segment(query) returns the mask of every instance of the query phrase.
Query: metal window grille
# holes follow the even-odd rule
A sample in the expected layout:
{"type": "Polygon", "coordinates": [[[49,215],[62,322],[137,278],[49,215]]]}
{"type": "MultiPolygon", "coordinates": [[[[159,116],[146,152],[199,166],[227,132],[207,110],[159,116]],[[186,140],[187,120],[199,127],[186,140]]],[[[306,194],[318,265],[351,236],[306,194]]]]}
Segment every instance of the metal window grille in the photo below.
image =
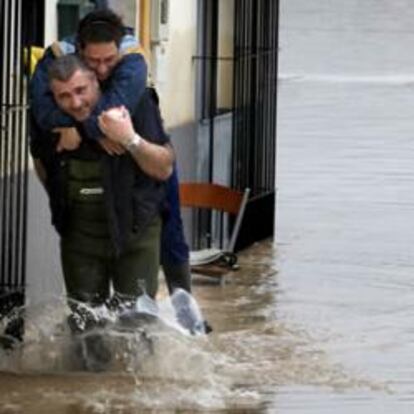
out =
{"type": "MultiPolygon", "coordinates": [[[[209,123],[209,180],[212,181],[214,164],[215,126],[216,118],[222,111],[218,98],[220,85],[218,79],[223,65],[232,64],[232,100],[230,109],[232,114],[232,163],[231,186],[240,190],[250,187],[252,196],[247,208],[236,249],[241,248],[257,240],[273,235],[274,229],[276,163],[276,121],[277,99],[278,41],[279,0],[234,0],[234,13],[232,22],[234,35],[232,53],[225,55],[219,55],[220,35],[220,0],[204,0],[200,2],[202,9],[202,54],[194,58],[202,64],[201,95],[201,117],[209,123]]],[[[213,225],[211,217],[196,220],[196,231],[199,239],[205,234],[211,234],[213,225]]]]}
{"type": "Polygon", "coordinates": [[[233,130],[233,185],[239,188],[250,187],[253,195],[275,191],[276,136],[277,75],[278,49],[278,2],[273,0],[240,0],[235,2],[234,75],[235,82],[234,89],[233,130]]]}
{"type": "Polygon", "coordinates": [[[31,44],[44,42],[38,28],[43,31],[43,2],[26,0],[0,0],[0,18],[2,22],[0,30],[0,58],[1,64],[0,93],[1,102],[0,121],[0,317],[8,313],[12,308],[23,304],[26,279],[26,233],[28,170],[28,123],[27,74],[25,62],[29,61],[31,44]]]}

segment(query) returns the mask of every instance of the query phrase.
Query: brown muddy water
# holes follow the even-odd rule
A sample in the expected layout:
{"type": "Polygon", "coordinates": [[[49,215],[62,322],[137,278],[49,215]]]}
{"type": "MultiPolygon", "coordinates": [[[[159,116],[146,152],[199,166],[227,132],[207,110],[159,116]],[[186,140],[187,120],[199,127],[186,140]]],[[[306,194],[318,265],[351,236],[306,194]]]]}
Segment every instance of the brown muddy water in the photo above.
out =
{"type": "MultiPolygon", "coordinates": [[[[369,330],[360,331],[370,314],[364,310],[364,304],[357,305],[358,294],[350,308],[344,307],[335,278],[331,287],[332,298],[328,301],[313,288],[306,294],[301,287],[297,292],[294,279],[285,285],[282,278],[284,264],[278,266],[278,250],[270,240],[256,244],[240,256],[241,270],[229,277],[227,285],[196,284],[195,292],[205,315],[214,327],[214,332],[207,337],[187,337],[155,332],[156,344],[154,355],[140,358],[133,335],[120,341],[118,362],[109,371],[98,373],[72,371],[64,358],[68,351],[59,332],[60,315],[54,309],[57,303],[44,304],[30,312],[35,315],[28,323],[28,340],[21,352],[1,356],[0,393],[0,413],[67,414],[124,413],[182,413],[205,412],[228,413],[349,412],[359,406],[374,403],[381,407],[387,400],[397,402],[400,397],[387,370],[381,374],[382,357],[401,345],[399,340],[388,337],[384,344],[371,340],[369,330]],[[350,327],[354,334],[349,338],[342,326],[342,318],[335,319],[335,314],[350,311],[357,319],[350,327]],[[358,363],[360,358],[366,360],[361,367],[358,363]]],[[[307,267],[307,277],[323,287],[324,295],[329,287],[311,265],[291,267],[289,278],[301,280],[307,267]]],[[[402,371],[396,378],[408,380],[402,375],[408,368],[400,364],[393,367],[402,371]]],[[[384,322],[384,328],[389,326],[389,320],[384,322]]]]}
{"type": "Polygon", "coordinates": [[[281,41],[278,125],[276,241],[268,240],[255,245],[240,254],[241,269],[230,277],[226,285],[195,284],[194,293],[215,331],[207,337],[189,337],[154,331],[155,352],[149,356],[141,352],[135,335],[110,336],[118,346],[116,364],[109,370],[99,373],[71,370],[68,361],[67,337],[61,331],[61,298],[29,308],[28,337],[23,349],[0,357],[0,414],[67,414],[206,413],[405,414],[414,413],[414,283],[413,279],[414,257],[414,91],[412,73],[414,61],[412,52],[414,7],[409,0],[324,1],[289,0],[281,3],[281,41]]]}

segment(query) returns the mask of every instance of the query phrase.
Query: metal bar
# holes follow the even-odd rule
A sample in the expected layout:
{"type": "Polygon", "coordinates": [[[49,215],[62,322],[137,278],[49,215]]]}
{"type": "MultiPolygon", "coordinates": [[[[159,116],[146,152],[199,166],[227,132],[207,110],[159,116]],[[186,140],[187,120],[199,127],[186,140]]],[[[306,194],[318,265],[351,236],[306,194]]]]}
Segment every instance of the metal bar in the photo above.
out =
{"type": "MultiPolygon", "coordinates": [[[[21,260],[22,260],[21,279],[22,286],[26,286],[26,264],[27,242],[28,199],[28,176],[29,154],[29,118],[28,114],[29,88],[29,83],[26,78],[26,86],[22,75],[22,92],[23,94],[22,103],[27,108],[25,112],[26,120],[22,134],[24,138],[22,141],[22,160],[24,167],[22,181],[22,231],[21,260]]],[[[30,19],[23,11],[26,10],[26,4],[27,0],[23,0],[22,15],[24,16],[22,27],[22,46],[28,50],[28,57],[31,53],[31,42],[39,44],[43,44],[43,30],[34,31],[36,27],[43,27],[44,21],[43,15],[44,13],[44,0],[40,0],[35,3],[29,2],[31,6],[30,19]]],[[[28,67],[27,74],[30,74],[30,61],[28,60],[28,67]]],[[[22,48],[22,55],[25,52],[22,48]]],[[[24,62],[23,55],[21,62],[24,62]]]]}
{"type": "MultiPolygon", "coordinates": [[[[26,170],[26,166],[24,162],[24,151],[26,147],[26,141],[27,133],[26,129],[27,121],[27,111],[22,111],[18,130],[17,163],[19,167],[17,173],[18,189],[16,201],[17,218],[16,227],[17,240],[14,254],[16,258],[15,272],[18,277],[18,286],[24,286],[24,281],[25,257],[23,254],[23,248],[25,239],[24,217],[24,179],[26,170]]],[[[19,38],[18,63],[20,76],[19,76],[17,101],[20,107],[24,106],[25,93],[24,76],[25,72],[24,63],[24,47],[26,44],[26,40],[24,37],[26,26],[23,17],[23,4],[22,0],[19,3],[18,17],[19,15],[19,38]]],[[[26,48],[29,57],[31,52],[26,48]]]]}
{"type": "MultiPolygon", "coordinates": [[[[269,55],[267,58],[268,76],[267,101],[267,105],[268,129],[267,134],[269,138],[271,151],[269,151],[266,159],[267,164],[266,181],[265,186],[267,190],[274,188],[275,184],[274,180],[275,160],[273,152],[275,152],[274,139],[274,119],[277,114],[272,112],[274,108],[273,101],[273,91],[276,87],[275,82],[278,81],[274,79],[273,56],[269,55]]],[[[267,22],[268,28],[268,32],[270,35],[268,38],[268,48],[273,51],[273,33],[276,27],[274,27],[274,10],[275,2],[270,2],[268,7],[269,7],[268,15],[269,17],[267,22]]]]}
{"type": "MultiPolygon", "coordinates": [[[[9,284],[13,289],[14,285],[14,276],[12,272],[13,264],[14,222],[14,209],[13,202],[15,182],[14,181],[14,172],[15,166],[14,153],[14,132],[15,124],[13,111],[8,111],[9,127],[7,132],[8,138],[8,155],[9,159],[8,166],[8,177],[7,177],[9,188],[8,198],[7,202],[8,206],[8,238],[7,242],[8,250],[8,261],[7,272],[9,284]]],[[[14,104],[14,96],[15,82],[13,82],[14,61],[15,43],[15,11],[14,9],[15,3],[11,2],[10,5],[10,17],[9,22],[10,26],[9,53],[10,58],[9,63],[10,63],[8,73],[9,77],[8,88],[8,99],[12,107],[14,104]]]]}
{"type": "MultiPolygon", "coordinates": [[[[10,281],[9,276],[7,273],[9,257],[8,252],[9,248],[8,241],[9,232],[8,217],[9,179],[8,167],[9,159],[8,152],[9,118],[9,112],[3,112],[4,116],[4,133],[1,145],[2,145],[2,163],[1,176],[3,183],[2,216],[2,255],[1,266],[2,282],[4,286],[10,286],[10,281]]],[[[3,16],[3,48],[6,52],[3,58],[3,77],[2,75],[3,88],[2,101],[6,104],[10,105],[9,98],[9,89],[8,85],[10,84],[8,77],[10,64],[10,52],[9,48],[10,44],[10,4],[6,1],[3,16]]]]}
{"type": "MultiPolygon", "coordinates": [[[[210,85],[209,118],[209,161],[208,176],[209,182],[213,182],[214,156],[215,128],[215,118],[217,110],[217,60],[211,60],[210,65],[211,81],[210,85]]],[[[219,16],[218,11],[218,0],[210,0],[211,8],[211,45],[210,54],[217,56],[218,50],[218,20],[219,16]]]]}
{"type": "Polygon", "coordinates": [[[234,57],[224,57],[208,55],[194,55],[196,56],[192,56],[192,60],[216,60],[233,61],[234,59],[234,57]]]}
{"type": "Polygon", "coordinates": [[[238,141],[239,103],[238,95],[240,79],[239,72],[240,64],[240,60],[238,59],[239,53],[238,41],[239,37],[239,28],[240,24],[239,20],[240,8],[240,1],[234,1],[234,10],[233,19],[234,23],[233,40],[233,55],[235,60],[233,68],[233,88],[232,92],[233,98],[232,135],[231,165],[232,165],[231,183],[231,187],[235,188],[239,169],[237,153],[238,141]]]}
{"type": "Polygon", "coordinates": [[[261,170],[261,165],[264,160],[259,161],[260,152],[258,154],[258,150],[263,144],[263,137],[261,133],[262,128],[261,121],[262,108],[260,108],[261,91],[260,82],[260,55],[259,50],[261,42],[260,34],[261,30],[261,19],[260,6],[262,2],[261,0],[257,0],[255,3],[255,17],[253,31],[255,39],[255,50],[258,57],[254,59],[255,74],[254,79],[254,110],[253,112],[254,116],[253,129],[254,139],[251,139],[251,144],[253,148],[253,170],[255,173],[251,180],[255,188],[257,189],[261,170]]]}
{"type": "MultiPolygon", "coordinates": [[[[243,184],[243,179],[242,175],[244,172],[242,169],[241,165],[245,164],[245,169],[250,168],[247,162],[244,163],[243,156],[246,152],[244,148],[246,140],[246,128],[247,124],[246,111],[247,106],[246,103],[247,99],[246,94],[247,86],[246,71],[248,63],[248,59],[241,62],[240,69],[241,82],[240,89],[240,103],[241,119],[240,128],[241,126],[240,135],[241,139],[239,147],[238,155],[240,168],[239,181],[243,184]]],[[[246,19],[248,18],[246,12],[246,0],[242,0],[241,5],[242,9],[239,17],[241,21],[240,28],[240,48],[246,49],[247,43],[245,36],[246,19]]]]}
{"type": "MultiPolygon", "coordinates": [[[[269,82],[268,95],[267,99],[268,113],[267,115],[269,119],[268,123],[269,127],[268,133],[269,141],[269,145],[274,153],[274,118],[277,114],[272,113],[274,108],[272,92],[275,88],[273,74],[274,72],[273,63],[270,56],[268,61],[269,71],[269,82]]],[[[265,184],[267,189],[274,187],[274,168],[276,167],[271,168],[270,165],[274,160],[273,154],[269,153],[267,161],[268,167],[267,166],[266,182],[265,184]]],[[[275,3],[271,2],[269,6],[269,14],[270,18],[268,23],[269,39],[269,48],[273,48],[273,34],[274,28],[272,28],[274,19],[273,11],[275,3]]]]}
{"type": "MultiPolygon", "coordinates": [[[[264,192],[267,190],[267,184],[272,166],[269,165],[269,152],[272,148],[270,134],[269,135],[270,127],[270,112],[269,89],[271,88],[269,72],[270,69],[269,62],[266,56],[263,56],[262,59],[265,71],[267,71],[265,81],[266,82],[262,85],[263,89],[263,94],[262,98],[263,102],[263,125],[265,126],[262,132],[263,136],[263,146],[269,150],[265,153],[262,150],[258,152],[263,159],[264,159],[263,166],[257,186],[264,192]]],[[[268,1],[264,6],[264,11],[262,14],[262,28],[267,31],[261,33],[263,46],[269,48],[270,29],[269,25],[270,11],[271,4],[268,1]]]]}
{"type": "Polygon", "coordinates": [[[275,189],[276,175],[276,154],[277,132],[277,99],[278,77],[278,50],[279,16],[279,0],[272,2],[272,14],[273,19],[272,24],[274,29],[269,32],[272,34],[271,42],[271,47],[275,52],[272,57],[272,67],[271,76],[272,88],[270,89],[271,93],[271,125],[272,129],[271,133],[273,146],[269,163],[273,166],[271,179],[268,186],[272,189],[275,189]]]}
{"type": "MultiPolygon", "coordinates": [[[[16,235],[13,254],[15,258],[14,269],[14,273],[16,276],[16,285],[21,287],[21,268],[22,264],[21,249],[21,221],[22,217],[21,210],[21,187],[23,171],[24,166],[22,164],[22,142],[24,138],[22,131],[25,119],[25,113],[22,111],[18,120],[16,128],[16,134],[15,138],[16,142],[16,147],[15,154],[17,167],[16,174],[16,192],[15,203],[16,209],[15,232],[16,235]]],[[[24,74],[22,64],[22,60],[23,56],[22,51],[22,28],[23,24],[22,19],[22,0],[18,0],[17,5],[17,24],[16,33],[17,41],[16,62],[17,72],[19,75],[16,79],[16,93],[15,98],[16,104],[22,107],[22,84],[24,74]]]]}
{"type": "MultiPolygon", "coordinates": [[[[272,116],[270,111],[271,107],[271,101],[270,99],[272,86],[271,71],[271,54],[264,55],[265,66],[265,70],[267,73],[267,82],[265,86],[265,104],[266,128],[265,133],[268,138],[267,141],[271,140],[270,141],[269,145],[272,152],[273,149],[271,132],[272,116]]],[[[265,155],[265,161],[264,175],[263,179],[266,190],[269,189],[269,182],[272,170],[270,165],[270,161],[272,156],[268,150],[265,155]]],[[[271,33],[272,28],[271,23],[272,17],[271,13],[273,2],[269,2],[265,5],[267,6],[265,12],[266,13],[265,26],[266,33],[271,33]]],[[[270,35],[265,36],[266,47],[270,50],[270,35]]]]}
{"type": "MultiPolygon", "coordinates": [[[[239,110],[240,117],[239,128],[239,142],[237,154],[239,170],[237,180],[238,178],[239,185],[244,186],[243,179],[243,174],[249,167],[248,163],[244,156],[246,150],[244,149],[246,140],[246,129],[248,120],[246,116],[247,100],[246,92],[247,88],[246,70],[248,65],[248,59],[247,59],[240,62],[240,75],[239,110]],[[244,164],[244,172],[242,166],[244,164]]],[[[246,0],[241,0],[241,6],[240,13],[238,17],[240,21],[239,32],[239,48],[244,51],[247,47],[247,42],[245,37],[246,31],[245,33],[246,21],[248,17],[246,12],[247,10],[246,0]]]]}
{"type": "MultiPolygon", "coordinates": [[[[8,124],[6,144],[7,148],[6,152],[7,156],[6,162],[7,170],[7,176],[6,176],[8,191],[7,190],[6,210],[7,229],[6,234],[7,256],[7,264],[6,268],[7,280],[7,284],[11,289],[13,286],[13,276],[11,272],[12,258],[12,223],[13,207],[11,204],[13,193],[13,181],[12,177],[13,173],[13,155],[12,151],[13,147],[12,136],[13,132],[13,112],[8,110],[7,115],[8,124]]],[[[13,61],[13,44],[14,40],[13,19],[13,4],[11,1],[9,4],[8,18],[9,26],[9,35],[7,45],[9,58],[7,68],[7,75],[8,79],[7,86],[7,96],[6,98],[9,105],[13,106],[13,85],[12,78],[14,62],[13,61]]]]}
{"type": "MultiPolygon", "coordinates": [[[[8,111],[7,116],[8,121],[7,136],[7,177],[8,189],[6,205],[7,209],[7,265],[6,269],[8,282],[8,286],[13,289],[14,283],[12,271],[12,265],[13,259],[12,255],[13,233],[13,219],[14,215],[13,208],[14,184],[13,173],[14,166],[13,151],[14,117],[14,111],[8,111]]],[[[8,69],[7,100],[9,105],[13,106],[13,92],[15,82],[13,82],[14,60],[14,28],[15,24],[14,19],[13,1],[9,3],[9,37],[8,42],[9,54],[8,69]]]]}
{"type": "MultiPolygon", "coordinates": [[[[208,69],[204,63],[202,70],[202,80],[201,103],[202,105],[201,110],[201,114],[202,118],[206,118],[207,111],[206,107],[207,93],[207,83],[208,75],[207,73],[208,69]]],[[[206,51],[208,47],[207,35],[208,31],[208,4],[207,0],[204,0],[202,4],[203,4],[203,10],[202,33],[202,51],[206,51]]]]}
{"type": "Polygon", "coordinates": [[[230,252],[234,252],[235,246],[242,222],[244,214],[247,204],[249,198],[250,190],[249,188],[246,188],[244,192],[242,202],[241,201],[240,209],[237,215],[236,221],[235,221],[232,233],[231,238],[229,242],[227,250],[230,252]]]}
{"type": "MultiPolygon", "coordinates": [[[[5,85],[4,79],[5,73],[5,55],[4,38],[5,24],[4,20],[6,4],[4,0],[0,0],[0,17],[2,20],[2,24],[0,27],[0,61],[2,64],[0,74],[0,103],[3,104],[4,85],[5,85]]],[[[3,147],[5,132],[5,115],[3,109],[3,106],[0,107],[0,210],[3,205],[4,194],[3,171],[4,165],[3,161],[4,153],[3,147]]],[[[5,274],[3,270],[3,237],[0,237],[0,255],[1,259],[0,268],[0,293],[2,289],[2,286],[5,282],[5,274]]],[[[1,216],[0,223],[0,234],[3,234],[3,220],[1,216]]]]}
{"type": "Polygon", "coordinates": [[[274,51],[272,50],[263,49],[259,47],[258,49],[259,53],[249,53],[251,52],[241,54],[241,52],[237,57],[233,56],[227,56],[219,57],[221,56],[203,55],[196,55],[192,56],[192,60],[214,60],[221,61],[219,60],[228,61],[239,60],[255,58],[261,56],[269,54],[269,55],[274,53],[274,51]]]}
{"type": "MultiPolygon", "coordinates": [[[[18,275],[15,271],[15,266],[18,258],[14,255],[17,239],[16,228],[18,213],[16,210],[16,202],[18,182],[17,179],[17,171],[19,167],[17,164],[16,150],[17,142],[20,138],[17,132],[17,123],[16,119],[18,114],[15,110],[10,113],[11,122],[10,129],[10,179],[9,220],[10,224],[9,235],[9,268],[8,270],[12,288],[17,288],[18,279],[18,275]]],[[[18,1],[14,1],[11,11],[12,17],[12,28],[11,61],[12,65],[10,69],[11,80],[10,85],[10,98],[12,105],[16,105],[16,101],[18,84],[17,80],[19,75],[17,64],[17,54],[19,37],[18,34],[18,1]]]]}
{"type": "MultiPolygon", "coordinates": [[[[262,80],[260,84],[261,98],[263,109],[260,114],[261,118],[261,126],[264,145],[258,149],[259,158],[262,159],[259,180],[266,188],[265,182],[266,183],[268,175],[268,151],[265,151],[265,148],[268,148],[269,116],[268,112],[269,108],[268,102],[269,76],[267,72],[269,68],[266,54],[261,51],[260,64],[260,79],[262,80]]],[[[261,4],[260,17],[261,21],[260,28],[260,43],[261,49],[265,49],[268,45],[268,35],[269,1],[262,1],[261,4]]]]}
{"type": "MultiPolygon", "coordinates": [[[[249,85],[250,100],[249,111],[249,127],[248,129],[250,137],[248,141],[248,151],[247,153],[251,155],[250,159],[252,160],[250,167],[247,172],[248,176],[245,186],[256,188],[254,183],[256,172],[257,174],[255,159],[255,142],[258,138],[256,135],[256,128],[257,124],[256,119],[256,106],[257,98],[256,94],[257,90],[257,59],[252,59],[251,64],[251,71],[249,75],[250,84],[249,85]]],[[[257,44],[257,13],[257,2],[249,2],[252,6],[251,21],[250,21],[251,45],[254,52],[256,52],[257,44]]]]}
{"type": "Polygon", "coordinates": [[[218,245],[219,249],[223,250],[224,242],[225,238],[224,233],[224,212],[222,211],[217,211],[215,215],[216,219],[215,234],[215,238],[219,241],[218,245]]]}
{"type": "MultiPolygon", "coordinates": [[[[256,138],[254,133],[255,119],[255,85],[257,73],[256,70],[256,59],[250,58],[247,63],[248,67],[247,77],[248,81],[248,87],[246,90],[248,98],[246,103],[247,113],[248,115],[246,129],[247,134],[246,139],[246,149],[245,153],[248,158],[248,165],[249,167],[246,171],[245,181],[243,187],[251,187],[253,183],[251,174],[254,170],[254,142],[256,138]]],[[[249,16],[248,20],[248,26],[246,32],[248,36],[248,46],[255,55],[257,46],[254,30],[255,16],[256,8],[255,10],[256,1],[250,0],[247,3],[249,8],[247,16],[249,16]]]]}
{"type": "Polygon", "coordinates": [[[4,88],[5,82],[4,78],[6,73],[6,60],[5,39],[4,40],[6,26],[5,19],[6,7],[6,3],[2,0],[1,18],[2,16],[2,24],[0,28],[1,42],[0,46],[2,67],[1,71],[0,86],[0,99],[2,106],[0,109],[1,123],[0,148],[0,211],[1,215],[0,226],[1,233],[0,244],[1,259],[0,268],[0,280],[2,287],[6,283],[5,279],[4,262],[4,242],[3,237],[4,233],[4,229],[3,209],[2,209],[5,191],[4,178],[3,169],[4,171],[4,145],[6,129],[5,128],[5,112],[3,108],[4,94],[4,88]]]}
{"type": "Polygon", "coordinates": [[[0,119],[1,124],[0,137],[0,240],[0,292],[23,291],[25,280],[26,237],[27,220],[28,158],[27,133],[27,101],[26,86],[23,62],[24,46],[28,44],[30,36],[29,30],[35,27],[33,19],[35,15],[32,11],[36,8],[36,2],[26,0],[23,5],[23,0],[0,0],[0,7],[2,23],[0,31],[0,49],[2,65],[0,83],[0,102],[1,106],[0,119]]]}

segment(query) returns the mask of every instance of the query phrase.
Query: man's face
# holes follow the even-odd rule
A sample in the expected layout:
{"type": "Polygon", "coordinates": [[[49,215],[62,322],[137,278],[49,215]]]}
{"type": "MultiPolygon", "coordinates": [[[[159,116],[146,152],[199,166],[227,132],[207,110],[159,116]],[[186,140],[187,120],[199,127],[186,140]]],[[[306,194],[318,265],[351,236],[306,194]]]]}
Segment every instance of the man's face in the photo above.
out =
{"type": "Polygon", "coordinates": [[[63,111],[71,116],[77,121],[82,122],[88,118],[96,105],[99,98],[99,85],[93,73],[78,69],[69,80],[64,82],[54,79],[51,82],[51,89],[57,104],[63,111]]]}
{"type": "Polygon", "coordinates": [[[99,81],[105,81],[111,74],[121,57],[117,46],[115,42],[109,42],[105,43],[88,43],[81,52],[81,56],[84,61],[96,74],[99,81]]]}

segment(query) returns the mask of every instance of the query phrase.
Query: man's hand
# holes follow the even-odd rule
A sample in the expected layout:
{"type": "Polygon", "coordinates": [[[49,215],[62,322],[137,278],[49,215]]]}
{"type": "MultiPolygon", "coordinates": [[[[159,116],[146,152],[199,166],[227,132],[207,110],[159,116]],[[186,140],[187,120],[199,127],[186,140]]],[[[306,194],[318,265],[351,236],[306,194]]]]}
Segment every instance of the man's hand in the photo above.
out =
{"type": "Polygon", "coordinates": [[[156,144],[135,133],[131,117],[127,109],[121,106],[102,112],[98,118],[99,126],[101,130],[109,140],[127,149],[139,167],[149,176],[157,180],[163,181],[168,179],[172,172],[174,157],[174,153],[171,146],[167,144],[161,145],[156,144]]]}
{"type": "Polygon", "coordinates": [[[125,154],[126,150],[122,145],[115,142],[106,137],[103,137],[98,141],[102,148],[110,155],[120,155],[125,154]]]}
{"type": "Polygon", "coordinates": [[[101,130],[110,140],[125,147],[126,144],[134,137],[135,133],[131,118],[129,113],[127,109],[123,106],[119,107],[115,107],[101,113],[101,114],[98,118],[98,123],[101,130]]]}
{"type": "Polygon", "coordinates": [[[67,127],[63,128],[57,128],[52,131],[60,134],[59,141],[55,150],[59,153],[65,150],[70,151],[76,150],[79,146],[81,142],[81,138],[76,128],[72,127],[67,127]]]}

